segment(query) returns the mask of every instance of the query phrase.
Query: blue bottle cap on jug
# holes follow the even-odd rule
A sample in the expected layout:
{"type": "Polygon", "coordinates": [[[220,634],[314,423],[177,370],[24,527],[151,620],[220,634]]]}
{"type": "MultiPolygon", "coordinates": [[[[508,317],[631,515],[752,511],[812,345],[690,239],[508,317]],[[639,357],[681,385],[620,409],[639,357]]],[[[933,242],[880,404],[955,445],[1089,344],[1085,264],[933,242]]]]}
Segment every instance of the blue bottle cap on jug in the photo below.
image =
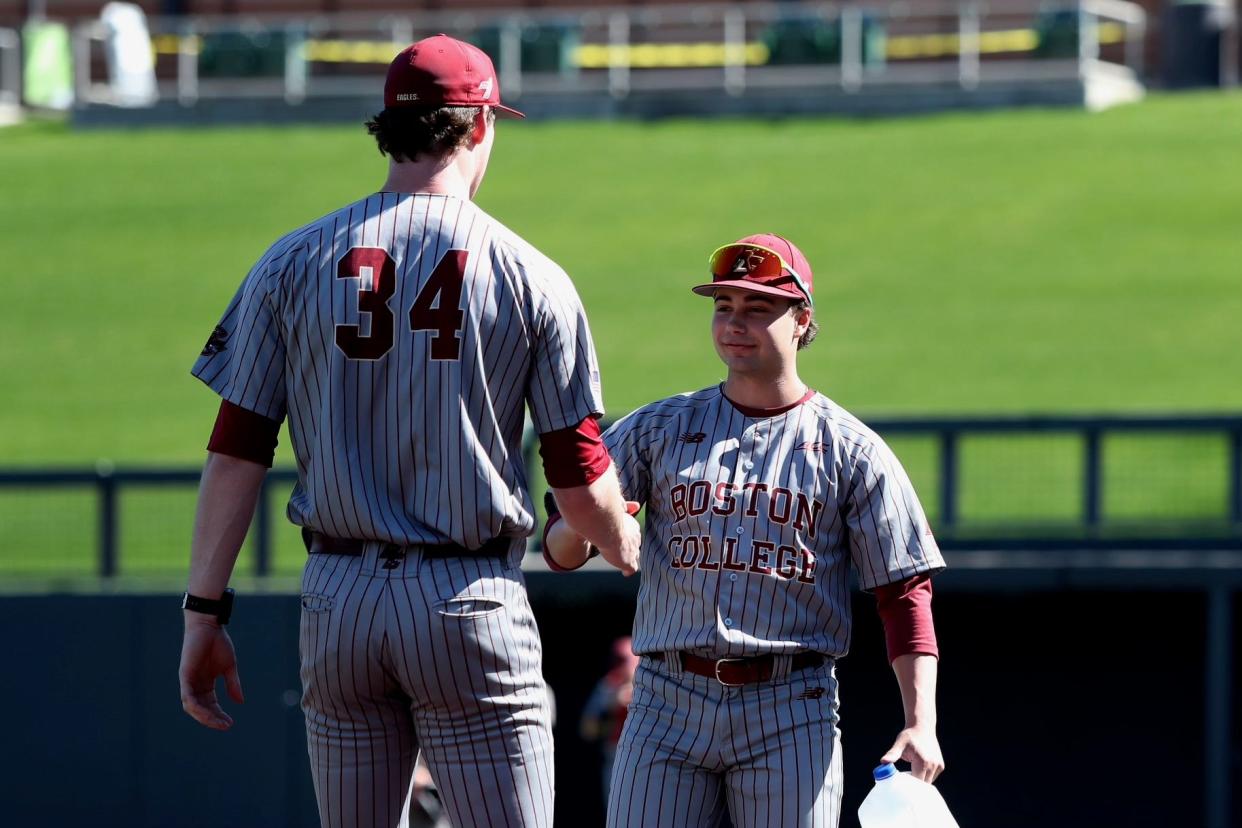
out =
{"type": "Polygon", "coordinates": [[[873,777],[876,782],[894,776],[897,772],[895,766],[890,763],[886,763],[880,765],[873,770],[873,777]]]}

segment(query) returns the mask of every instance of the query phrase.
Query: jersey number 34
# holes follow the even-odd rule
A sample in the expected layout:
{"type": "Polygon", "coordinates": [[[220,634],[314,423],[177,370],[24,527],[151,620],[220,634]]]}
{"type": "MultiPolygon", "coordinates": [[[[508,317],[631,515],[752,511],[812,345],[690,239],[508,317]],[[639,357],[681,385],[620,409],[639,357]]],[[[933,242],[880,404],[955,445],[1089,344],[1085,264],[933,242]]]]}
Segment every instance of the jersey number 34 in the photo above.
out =
{"type": "MultiPolygon", "coordinates": [[[[379,360],[393,347],[395,340],[394,313],[387,304],[396,291],[396,264],[385,249],[370,247],[353,247],[338,261],[337,279],[356,279],[358,284],[357,303],[359,312],[370,314],[370,332],[364,336],[358,324],[337,324],[335,328],[335,344],[351,360],[379,360]]],[[[430,356],[431,360],[459,360],[461,350],[460,334],[466,317],[460,303],[469,250],[447,250],[419,291],[409,312],[409,325],[412,332],[432,330],[430,356]]]]}

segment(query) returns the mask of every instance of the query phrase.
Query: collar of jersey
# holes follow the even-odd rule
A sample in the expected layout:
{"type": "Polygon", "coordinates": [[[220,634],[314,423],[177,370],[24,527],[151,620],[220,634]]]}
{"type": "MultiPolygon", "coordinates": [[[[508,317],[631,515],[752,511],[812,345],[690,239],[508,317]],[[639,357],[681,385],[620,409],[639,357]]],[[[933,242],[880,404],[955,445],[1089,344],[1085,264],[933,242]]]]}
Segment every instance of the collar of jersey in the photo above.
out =
{"type": "Polygon", "coordinates": [[[775,408],[754,408],[742,405],[732,400],[724,393],[723,383],[718,386],[721,396],[733,407],[745,416],[753,418],[768,418],[783,414],[807,402],[815,395],[816,391],[808,386],[806,393],[798,400],[790,404],[775,408]]]}

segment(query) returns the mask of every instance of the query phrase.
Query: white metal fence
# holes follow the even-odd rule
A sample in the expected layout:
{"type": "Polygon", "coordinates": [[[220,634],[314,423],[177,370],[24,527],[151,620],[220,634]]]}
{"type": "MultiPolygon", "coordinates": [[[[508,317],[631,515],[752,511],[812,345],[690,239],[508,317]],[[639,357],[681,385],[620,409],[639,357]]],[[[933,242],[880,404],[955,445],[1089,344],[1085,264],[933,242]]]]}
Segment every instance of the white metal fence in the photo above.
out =
{"type": "MultiPolygon", "coordinates": [[[[1136,79],[1141,76],[1146,17],[1142,7],[1123,0],[1085,0],[1048,3],[1037,0],[929,0],[918,3],[751,3],[574,10],[552,9],[300,16],[151,18],[150,23],[161,97],[190,105],[204,98],[272,98],[297,103],[316,96],[374,96],[388,60],[410,41],[442,31],[473,41],[493,55],[507,98],[534,93],[605,93],[620,99],[637,90],[697,90],[734,96],[766,88],[836,89],[853,94],[874,86],[954,85],[971,91],[987,83],[1081,78],[1104,63],[1136,79]]],[[[73,33],[78,101],[106,103],[112,100],[100,52],[109,31],[99,23],[79,25],[73,33]]]]}

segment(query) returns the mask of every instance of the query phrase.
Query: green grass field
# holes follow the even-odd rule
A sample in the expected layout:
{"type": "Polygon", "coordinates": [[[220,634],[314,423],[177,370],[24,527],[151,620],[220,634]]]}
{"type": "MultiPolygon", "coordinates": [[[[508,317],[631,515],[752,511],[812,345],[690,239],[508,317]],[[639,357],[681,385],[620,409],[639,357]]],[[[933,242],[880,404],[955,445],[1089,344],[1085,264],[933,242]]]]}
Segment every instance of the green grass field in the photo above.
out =
{"type": "MultiPolygon", "coordinates": [[[[620,414],[656,397],[713,384],[723,375],[709,343],[707,302],[689,293],[712,248],[748,232],[775,230],[797,240],[814,266],[820,339],[802,358],[803,379],[862,416],[907,413],[1238,411],[1242,409],[1242,226],[1237,208],[1242,160],[1242,95],[1159,96],[1110,112],[1030,111],[874,121],[807,120],[503,125],[479,203],[564,265],[579,287],[597,339],[610,414],[620,414]]],[[[0,131],[0,244],[6,296],[0,307],[0,466],[89,465],[102,458],[121,464],[198,464],[217,403],[187,370],[250,263],[281,233],[379,187],[385,167],[362,128],[72,132],[58,125],[32,124],[0,131]]],[[[975,454],[1002,459],[973,464],[979,492],[963,495],[963,508],[985,516],[1028,510],[1055,517],[1074,506],[1073,446],[1034,449],[1026,495],[1012,495],[1012,458],[984,447],[975,454]]],[[[53,561],[91,538],[91,500],[64,495],[0,496],[10,561],[53,561]]],[[[182,566],[189,511],[180,495],[159,494],[125,504],[128,532],[150,525],[156,541],[126,543],[182,566]]],[[[1170,450],[1180,513],[1210,512],[1224,497],[1217,450],[1170,450]]],[[[1108,508],[1143,515],[1149,502],[1169,505],[1140,485],[1108,508]]],[[[907,460],[916,481],[930,481],[935,461],[925,446],[911,445],[907,460]]],[[[1145,472],[1150,446],[1114,451],[1122,468],[1145,472]]]]}

